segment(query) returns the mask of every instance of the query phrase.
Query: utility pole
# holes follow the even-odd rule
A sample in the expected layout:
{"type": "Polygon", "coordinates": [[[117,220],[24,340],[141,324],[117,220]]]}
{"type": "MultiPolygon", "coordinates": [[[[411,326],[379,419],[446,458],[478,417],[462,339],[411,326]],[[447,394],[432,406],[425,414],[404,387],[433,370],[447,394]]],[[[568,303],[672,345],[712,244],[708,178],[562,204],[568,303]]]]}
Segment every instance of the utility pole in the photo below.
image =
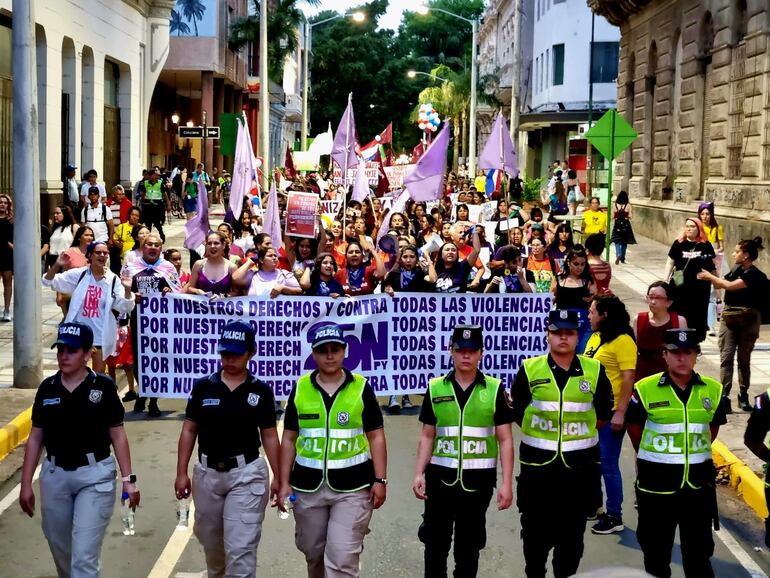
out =
{"type": "Polygon", "coordinates": [[[261,0],[260,5],[260,116],[260,151],[262,159],[262,192],[269,191],[270,161],[270,115],[269,92],[268,61],[268,36],[267,32],[268,6],[268,0],[261,0]]]}
{"type": "Polygon", "coordinates": [[[521,56],[522,52],[521,39],[521,6],[522,0],[514,0],[513,27],[513,54],[512,71],[511,104],[510,134],[514,147],[514,152],[518,155],[518,143],[520,104],[521,64],[521,56]]]}
{"type": "Polygon", "coordinates": [[[13,344],[14,386],[21,388],[36,388],[42,380],[42,313],[41,304],[42,294],[40,264],[40,224],[38,124],[36,63],[34,29],[34,0],[13,0],[12,55],[13,92],[13,131],[14,135],[13,152],[13,181],[15,202],[14,251],[14,321],[13,344]]]}

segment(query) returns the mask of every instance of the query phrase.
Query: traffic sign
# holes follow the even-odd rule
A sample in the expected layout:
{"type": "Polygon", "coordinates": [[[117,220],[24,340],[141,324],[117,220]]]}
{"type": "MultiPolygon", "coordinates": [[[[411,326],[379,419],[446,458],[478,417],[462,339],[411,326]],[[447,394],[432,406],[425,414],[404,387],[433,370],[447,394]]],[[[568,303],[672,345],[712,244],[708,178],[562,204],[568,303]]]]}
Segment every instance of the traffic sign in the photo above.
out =
{"type": "MultiPolygon", "coordinates": [[[[204,132],[204,127],[200,126],[186,127],[188,126],[178,126],[178,136],[181,138],[195,138],[193,139],[203,138],[204,132]]],[[[220,127],[216,126],[208,126],[206,129],[206,138],[211,139],[220,139],[220,127]]]]}

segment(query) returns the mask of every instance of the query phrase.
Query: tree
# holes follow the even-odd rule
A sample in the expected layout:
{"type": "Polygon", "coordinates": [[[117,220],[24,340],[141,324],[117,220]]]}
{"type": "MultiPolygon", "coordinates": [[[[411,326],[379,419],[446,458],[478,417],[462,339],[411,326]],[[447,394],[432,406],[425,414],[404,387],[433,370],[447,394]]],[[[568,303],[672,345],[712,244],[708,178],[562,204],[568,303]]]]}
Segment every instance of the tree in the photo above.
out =
{"type": "Polygon", "coordinates": [[[179,37],[181,34],[190,35],[190,29],[188,25],[183,21],[180,13],[175,10],[172,10],[170,18],[170,32],[172,35],[175,31],[179,37]]]}
{"type": "MultiPolygon", "coordinates": [[[[206,6],[199,0],[177,0],[177,4],[186,19],[193,22],[195,32],[195,36],[198,36],[197,20],[202,20],[206,10],[206,6]]],[[[189,26],[188,28],[188,34],[189,32],[189,26]]]]}
{"type": "MultiPolygon", "coordinates": [[[[304,18],[302,11],[297,7],[298,0],[276,0],[269,3],[267,31],[268,35],[268,77],[279,84],[283,76],[283,68],[286,58],[299,48],[299,36],[298,29],[304,18]]],[[[228,33],[228,45],[233,50],[239,50],[250,42],[259,43],[260,4],[259,0],[253,0],[255,9],[253,14],[234,20],[231,24],[228,33]]],[[[304,0],[308,5],[317,6],[321,0],[304,0]]]]}

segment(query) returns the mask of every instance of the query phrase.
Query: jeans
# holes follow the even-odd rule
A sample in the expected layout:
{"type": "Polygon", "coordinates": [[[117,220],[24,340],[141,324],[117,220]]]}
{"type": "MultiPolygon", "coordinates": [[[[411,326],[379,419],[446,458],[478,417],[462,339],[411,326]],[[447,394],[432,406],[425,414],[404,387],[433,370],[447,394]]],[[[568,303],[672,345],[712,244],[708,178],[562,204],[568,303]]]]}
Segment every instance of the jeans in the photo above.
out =
{"type": "Polygon", "coordinates": [[[623,243],[615,243],[616,255],[617,259],[624,263],[625,261],[627,246],[627,244],[623,243]]]}
{"type": "Polygon", "coordinates": [[[588,309],[574,309],[570,308],[569,311],[573,311],[577,313],[579,321],[578,336],[578,341],[576,349],[576,354],[581,354],[584,352],[589,339],[593,332],[588,318],[588,309]]]}
{"type": "Polygon", "coordinates": [[[599,440],[601,459],[601,471],[606,493],[606,510],[608,515],[618,518],[622,518],[623,487],[619,464],[619,460],[624,434],[624,429],[617,432],[611,429],[612,424],[608,423],[599,430],[599,440]]]}
{"type": "Polygon", "coordinates": [[[746,323],[734,329],[727,328],[724,317],[719,327],[718,339],[720,354],[720,380],[723,386],[723,394],[729,396],[732,386],[734,367],[734,361],[737,354],[740,394],[747,394],[750,386],[751,368],[751,354],[759,334],[761,323],[761,313],[753,308],[753,313],[746,323]]]}

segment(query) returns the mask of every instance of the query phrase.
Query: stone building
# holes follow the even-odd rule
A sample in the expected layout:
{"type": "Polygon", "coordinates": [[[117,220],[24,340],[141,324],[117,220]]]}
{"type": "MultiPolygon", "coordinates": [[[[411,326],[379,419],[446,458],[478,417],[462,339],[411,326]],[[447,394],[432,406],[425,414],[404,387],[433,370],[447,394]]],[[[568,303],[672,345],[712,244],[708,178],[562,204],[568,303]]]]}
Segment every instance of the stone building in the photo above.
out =
{"type": "Polygon", "coordinates": [[[694,214],[700,201],[714,201],[718,221],[724,226],[727,250],[739,240],[770,233],[770,117],[770,3],[763,0],[587,0],[591,8],[622,29],[618,86],[618,110],[641,136],[618,161],[613,190],[628,189],[636,209],[635,230],[663,242],[671,242],[682,229],[685,217],[694,214]]]}

